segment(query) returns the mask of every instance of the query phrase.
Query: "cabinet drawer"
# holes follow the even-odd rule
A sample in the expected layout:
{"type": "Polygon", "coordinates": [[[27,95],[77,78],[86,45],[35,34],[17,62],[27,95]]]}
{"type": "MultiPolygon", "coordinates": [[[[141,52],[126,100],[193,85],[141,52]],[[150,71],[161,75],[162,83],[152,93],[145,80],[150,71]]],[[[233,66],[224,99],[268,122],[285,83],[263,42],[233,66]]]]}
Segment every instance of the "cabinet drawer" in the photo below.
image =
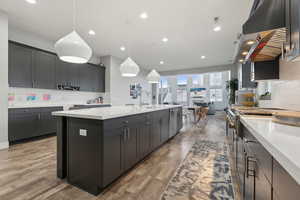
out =
{"type": "Polygon", "coordinates": [[[116,118],[105,120],[103,122],[103,129],[106,130],[112,130],[110,129],[120,128],[125,126],[132,125],[138,123],[145,123],[147,119],[149,119],[151,118],[150,115],[147,115],[142,114],[138,115],[135,115],[126,117],[116,118]]]}
{"type": "Polygon", "coordinates": [[[273,161],[273,185],[274,193],[276,194],[277,198],[277,199],[284,200],[293,200],[298,199],[294,197],[299,197],[300,195],[300,187],[297,183],[275,159],[273,161]]]}

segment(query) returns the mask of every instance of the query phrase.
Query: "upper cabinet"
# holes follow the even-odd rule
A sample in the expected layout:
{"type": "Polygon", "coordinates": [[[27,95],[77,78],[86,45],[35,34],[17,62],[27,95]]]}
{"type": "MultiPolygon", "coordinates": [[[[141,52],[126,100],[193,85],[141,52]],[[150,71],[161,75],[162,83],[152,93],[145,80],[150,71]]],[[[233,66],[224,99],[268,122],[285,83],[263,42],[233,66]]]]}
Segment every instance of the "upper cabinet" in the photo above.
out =
{"type": "Polygon", "coordinates": [[[300,1],[298,0],[286,0],[286,17],[287,35],[287,39],[285,47],[286,53],[285,55],[288,60],[300,60],[300,1]]]}
{"type": "Polygon", "coordinates": [[[269,61],[253,62],[251,64],[251,81],[268,80],[274,80],[279,79],[279,57],[278,57],[274,60],[269,61]]]}
{"type": "Polygon", "coordinates": [[[9,85],[11,87],[20,87],[29,88],[33,87],[32,69],[33,59],[33,50],[26,47],[25,46],[10,42],[9,45],[9,67],[8,71],[9,85]]]}
{"type": "Polygon", "coordinates": [[[12,87],[37,88],[46,89],[65,89],[72,90],[74,89],[82,91],[99,92],[105,92],[105,67],[100,66],[87,63],[88,64],[76,64],[64,62],[62,61],[53,53],[41,50],[17,43],[13,42],[9,42],[9,86],[12,87]]]}
{"type": "Polygon", "coordinates": [[[71,63],[68,63],[61,60],[57,57],[56,60],[56,77],[57,85],[61,85],[70,86],[80,87],[79,82],[79,71],[80,65],[71,63]]]}
{"type": "Polygon", "coordinates": [[[89,64],[84,64],[80,66],[80,90],[84,91],[99,92],[105,91],[105,69],[106,68],[95,65],[89,64]]]}
{"type": "Polygon", "coordinates": [[[56,89],[55,78],[55,66],[56,56],[53,54],[46,52],[35,50],[34,49],[33,58],[33,86],[34,88],[51,89],[56,89]]]}

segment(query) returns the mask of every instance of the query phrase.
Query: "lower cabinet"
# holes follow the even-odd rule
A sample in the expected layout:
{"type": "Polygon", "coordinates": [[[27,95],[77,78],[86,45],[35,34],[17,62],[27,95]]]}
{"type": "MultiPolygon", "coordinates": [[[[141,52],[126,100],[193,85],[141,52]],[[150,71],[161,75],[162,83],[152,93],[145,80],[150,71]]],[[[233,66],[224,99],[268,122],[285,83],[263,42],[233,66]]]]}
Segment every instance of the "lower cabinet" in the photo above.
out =
{"type": "Polygon", "coordinates": [[[67,176],[69,182],[93,194],[97,194],[123,174],[156,149],[169,138],[169,110],[164,110],[145,114],[141,114],[125,117],[103,120],[94,120],[80,119],[65,117],[65,119],[58,122],[66,121],[67,143],[67,176]],[[85,170],[81,174],[80,170],[85,170]]]}
{"type": "Polygon", "coordinates": [[[93,194],[97,194],[99,191],[98,184],[98,180],[101,179],[101,174],[98,173],[100,168],[100,161],[98,158],[98,150],[100,146],[101,136],[101,131],[100,129],[101,125],[99,121],[91,120],[87,120],[72,118],[68,118],[68,129],[69,133],[67,137],[70,145],[68,145],[68,165],[67,176],[68,182],[74,185],[84,189],[93,194]]]}
{"type": "Polygon", "coordinates": [[[56,132],[56,119],[51,113],[55,111],[59,111],[64,109],[61,107],[47,107],[43,108],[23,108],[9,109],[8,116],[8,134],[9,142],[15,142],[21,140],[28,139],[33,137],[45,135],[56,132]]]}
{"type": "Polygon", "coordinates": [[[126,128],[124,127],[117,128],[113,128],[109,130],[105,130],[103,133],[103,142],[102,140],[103,148],[103,160],[105,160],[105,162],[103,162],[103,183],[102,183],[104,187],[111,183],[112,182],[123,173],[123,154],[122,149],[124,141],[125,143],[126,132],[126,128]]]}
{"type": "Polygon", "coordinates": [[[292,200],[299,199],[300,195],[300,186],[289,174],[274,158],[273,163],[273,197],[276,197],[276,200],[292,200]]]}
{"type": "Polygon", "coordinates": [[[271,155],[254,136],[250,133],[248,129],[242,126],[242,133],[236,140],[236,149],[234,153],[236,154],[236,164],[235,168],[237,173],[239,187],[243,200],[291,200],[298,199],[294,197],[300,196],[300,186],[296,182],[275,159],[271,155]]]}

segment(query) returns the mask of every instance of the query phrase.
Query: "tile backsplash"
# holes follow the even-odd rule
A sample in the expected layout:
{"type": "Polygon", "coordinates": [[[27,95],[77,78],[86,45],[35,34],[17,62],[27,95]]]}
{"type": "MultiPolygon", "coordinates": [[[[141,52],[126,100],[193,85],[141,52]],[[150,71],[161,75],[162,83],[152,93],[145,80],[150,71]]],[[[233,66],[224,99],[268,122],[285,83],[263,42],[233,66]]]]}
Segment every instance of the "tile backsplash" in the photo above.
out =
{"type": "MultiPolygon", "coordinates": [[[[271,97],[270,106],[272,107],[276,107],[286,109],[295,110],[300,111],[300,80],[283,80],[279,81],[273,81],[269,82],[270,86],[270,91],[272,95],[271,97]]],[[[260,82],[258,88],[263,87],[267,84],[263,82],[260,82]]]]}
{"type": "Polygon", "coordinates": [[[88,100],[96,98],[100,96],[104,98],[104,103],[108,103],[109,99],[105,93],[84,92],[72,91],[64,91],[50,90],[42,89],[22,88],[9,88],[8,99],[8,104],[10,107],[17,106],[37,104],[85,104],[88,100]]]}

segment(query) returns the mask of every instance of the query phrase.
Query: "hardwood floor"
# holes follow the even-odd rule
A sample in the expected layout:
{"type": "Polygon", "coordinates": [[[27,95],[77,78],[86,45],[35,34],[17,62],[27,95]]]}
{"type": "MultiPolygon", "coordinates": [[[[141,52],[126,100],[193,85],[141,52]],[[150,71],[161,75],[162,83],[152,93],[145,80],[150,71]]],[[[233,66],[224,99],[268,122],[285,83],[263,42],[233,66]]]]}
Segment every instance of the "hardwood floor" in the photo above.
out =
{"type": "Polygon", "coordinates": [[[77,188],[66,183],[65,180],[61,180],[56,177],[56,137],[49,138],[27,143],[14,145],[10,149],[0,151],[0,200],[25,200],[29,199],[38,200],[44,199],[53,200],[136,200],[158,200],[176,170],[187,154],[198,136],[216,141],[224,141],[225,137],[223,115],[219,114],[215,116],[210,116],[207,124],[203,130],[187,124],[177,136],[152,154],[128,173],[108,188],[103,193],[96,197],[80,190],[77,188]]]}

